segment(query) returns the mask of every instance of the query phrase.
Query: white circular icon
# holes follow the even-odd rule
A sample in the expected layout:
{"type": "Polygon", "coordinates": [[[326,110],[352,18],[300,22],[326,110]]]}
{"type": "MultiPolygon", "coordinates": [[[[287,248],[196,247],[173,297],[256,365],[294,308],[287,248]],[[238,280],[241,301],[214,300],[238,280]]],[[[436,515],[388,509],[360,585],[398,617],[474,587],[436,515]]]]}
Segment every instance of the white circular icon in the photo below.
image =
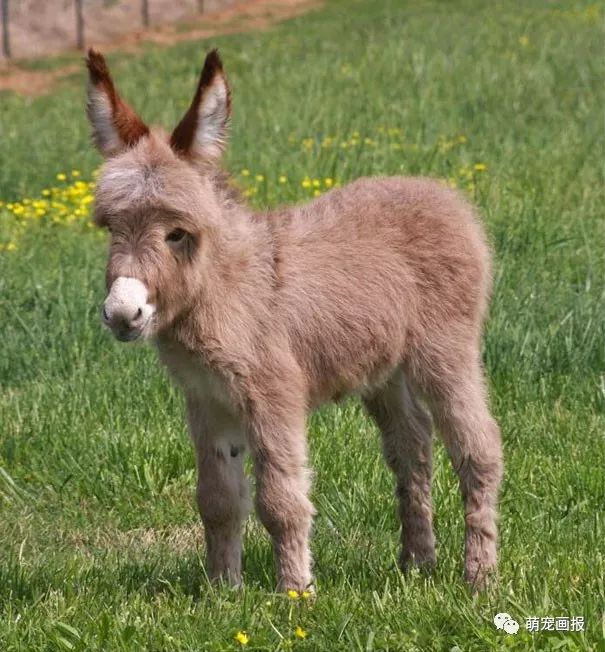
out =
{"type": "Polygon", "coordinates": [[[515,634],[519,631],[519,626],[518,622],[513,619],[507,612],[502,612],[495,615],[493,619],[494,624],[497,629],[503,629],[506,633],[511,634],[515,634]]]}

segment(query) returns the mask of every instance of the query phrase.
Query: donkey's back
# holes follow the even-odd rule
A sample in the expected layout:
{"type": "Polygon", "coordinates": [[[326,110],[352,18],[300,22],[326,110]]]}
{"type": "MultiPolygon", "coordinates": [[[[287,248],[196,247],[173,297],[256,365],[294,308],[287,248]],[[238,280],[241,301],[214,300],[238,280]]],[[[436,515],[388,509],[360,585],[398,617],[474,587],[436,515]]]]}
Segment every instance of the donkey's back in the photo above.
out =
{"type": "Polygon", "coordinates": [[[401,363],[415,365],[418,357],[430,355],[448,330],[448,341],[457,333],[462,346],[475,343],[479,335],[490,286],[489,249],[473,208],[457,193],[438,181],[422,178],[382,177],[360,179],[342,188],[335,189],[307,205],[269,214],[275,245],[278,303],[283,313],[275,316],[286,323],[299,361],[311,381],[314,403],[380,383],[401,363]]]}

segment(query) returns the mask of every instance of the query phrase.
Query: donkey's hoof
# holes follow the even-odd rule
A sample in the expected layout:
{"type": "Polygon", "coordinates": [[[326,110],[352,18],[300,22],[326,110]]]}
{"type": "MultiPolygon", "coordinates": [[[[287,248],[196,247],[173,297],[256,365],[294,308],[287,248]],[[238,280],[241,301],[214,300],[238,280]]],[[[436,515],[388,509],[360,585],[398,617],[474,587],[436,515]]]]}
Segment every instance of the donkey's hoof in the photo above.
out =
{"type": "Polygon", "coordinates": [[[297,598],[308,599],[315,597],[315,587],[313,582],[303,583],[305,582],[286,582],[280,581],[276,588],[276,592],[280,593],[284,593],[289,597],[293,599],[299,599],[297,598]]]}
{"type": "Polygon", "coordinates": [[[497,579],[496,568],[493,566],[470,565],[465,567],[464,578],[469,587],[470,591],[474,594],[486,591],[494,587],[497,583],[497,579]]]}
{"type": "Polygon", "coordinates": [[[430,574],[436,566],[436,558],[434,550],[414,551],[403,551],[400,556],[399,563],[400,568],[403,573],[408,574],[415,569],[419,570],[423,573],[430,574]]]}

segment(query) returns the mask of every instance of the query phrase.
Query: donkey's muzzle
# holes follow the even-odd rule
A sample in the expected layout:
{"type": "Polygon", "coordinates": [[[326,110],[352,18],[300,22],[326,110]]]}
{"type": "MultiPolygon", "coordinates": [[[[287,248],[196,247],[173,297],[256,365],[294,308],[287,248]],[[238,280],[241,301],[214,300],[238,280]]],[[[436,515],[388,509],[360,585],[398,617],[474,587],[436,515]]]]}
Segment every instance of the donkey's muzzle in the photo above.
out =
{"type": "Polygon", "coordinates": [[[154,307],[147,303],[148,293],[147,289],[143,283],[137,279],[126,277],[118,277],[113,283],[102,309],[102,320],[112,331],[115,337],[121,341],[133,341],[144,335],[148,331],[154,311],[154,307]]]}

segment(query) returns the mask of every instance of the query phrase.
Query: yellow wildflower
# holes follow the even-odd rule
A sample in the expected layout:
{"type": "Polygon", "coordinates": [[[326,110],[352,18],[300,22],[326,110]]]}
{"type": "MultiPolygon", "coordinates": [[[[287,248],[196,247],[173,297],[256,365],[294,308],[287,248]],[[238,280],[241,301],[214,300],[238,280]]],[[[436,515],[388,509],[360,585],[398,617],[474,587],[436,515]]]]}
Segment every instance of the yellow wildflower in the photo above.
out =
{"type": "Polygon", "coordinates": [[[71,172],[72,177],[79,177],[81,173],[80,172],[79,170],[75,169],[74,168],[71,172]]]}
{"type": "Polygon", "coordinates": [[[306,590],[301,593],[301,597],[306,600],[310,598],[312,594],[310,591],[309,591],[306,590]]]}
{"type": "Polygon", "coordinates": [[[326,188],[331,188],[333,185],[333,179],[329,177],[326,177],[324,180],[324,184],[326,188]]]}
{"type": "Polygon", "coordinates": [[[312,184],[310,178],[306,177],[305,177],[302,182],[301,184],[303,188],[310,188],[312,184]]]}
{"type": "Polygon", "coordinates": [[[58,173],[56,176],[57,180],[61,181],[65,181],[67,177],[66,177],[65,173],[58,173]]]}
{"type": "Polygon", "coordinates": [[[280,175],[278,180],[280,184],[286,184],[288,180],[286,176],[284,175],[280,175]]]}
{"type": "Polygon", "coordinates": [[[321,191],[319,189],[315,189],[313,194],[314,194],[315,197],[317,197],[321,195],[321,191]]]}
{"type": "Polygon", "coordinates": [[[235,636],[235,640],[241,644],[243,646],[247,645],[250,639],[247,633],[243,631],[238,631],[235,636]]]}
{"type": "Polygon", "coordinates": [[[255,176],[255,180],[258,182],[263,182],[264,180],[264,175],[260,174],[258,174],[255,176]]]}
{"type": "Polygon", "coordinates": [[[597,22],[599,19],[599,6],[595,4],[593,5],[589,5],[583,13],[584,18],[589,22],[597,22]]]}
{"type": "Polygon", "coordinates": [[[250,175],[250,171],[246,168],[245,168],[241,170],[241,175],[245,177],[249,176],[250,175]]]}
{"type": "Polygon", "coordinates": [[[486,170],[487,168],[486,164],[482,163],[476,163],[473,167],[475,171],[480,172],[482,172],[486,170]]]}
{"type": "Polygon", "coordinates": [[[304,640],[307,636],[307,632],[301,627],[297,626],[295,630],[295,634],[297,638],[302,639],[304,640]]]}
{"type": "Polygon", "coordinates": [[[522,35],[519,39],[519,44],[523,47],[527,47],[529,44],[529,39],[527,35],[522,35]]]}
{"type": "Polygon", "coordinates": [[[287,593],[288,597],[292,599],[298,599],[299,595],[297,591],[291,589],[287,591],[287,593]]]}

